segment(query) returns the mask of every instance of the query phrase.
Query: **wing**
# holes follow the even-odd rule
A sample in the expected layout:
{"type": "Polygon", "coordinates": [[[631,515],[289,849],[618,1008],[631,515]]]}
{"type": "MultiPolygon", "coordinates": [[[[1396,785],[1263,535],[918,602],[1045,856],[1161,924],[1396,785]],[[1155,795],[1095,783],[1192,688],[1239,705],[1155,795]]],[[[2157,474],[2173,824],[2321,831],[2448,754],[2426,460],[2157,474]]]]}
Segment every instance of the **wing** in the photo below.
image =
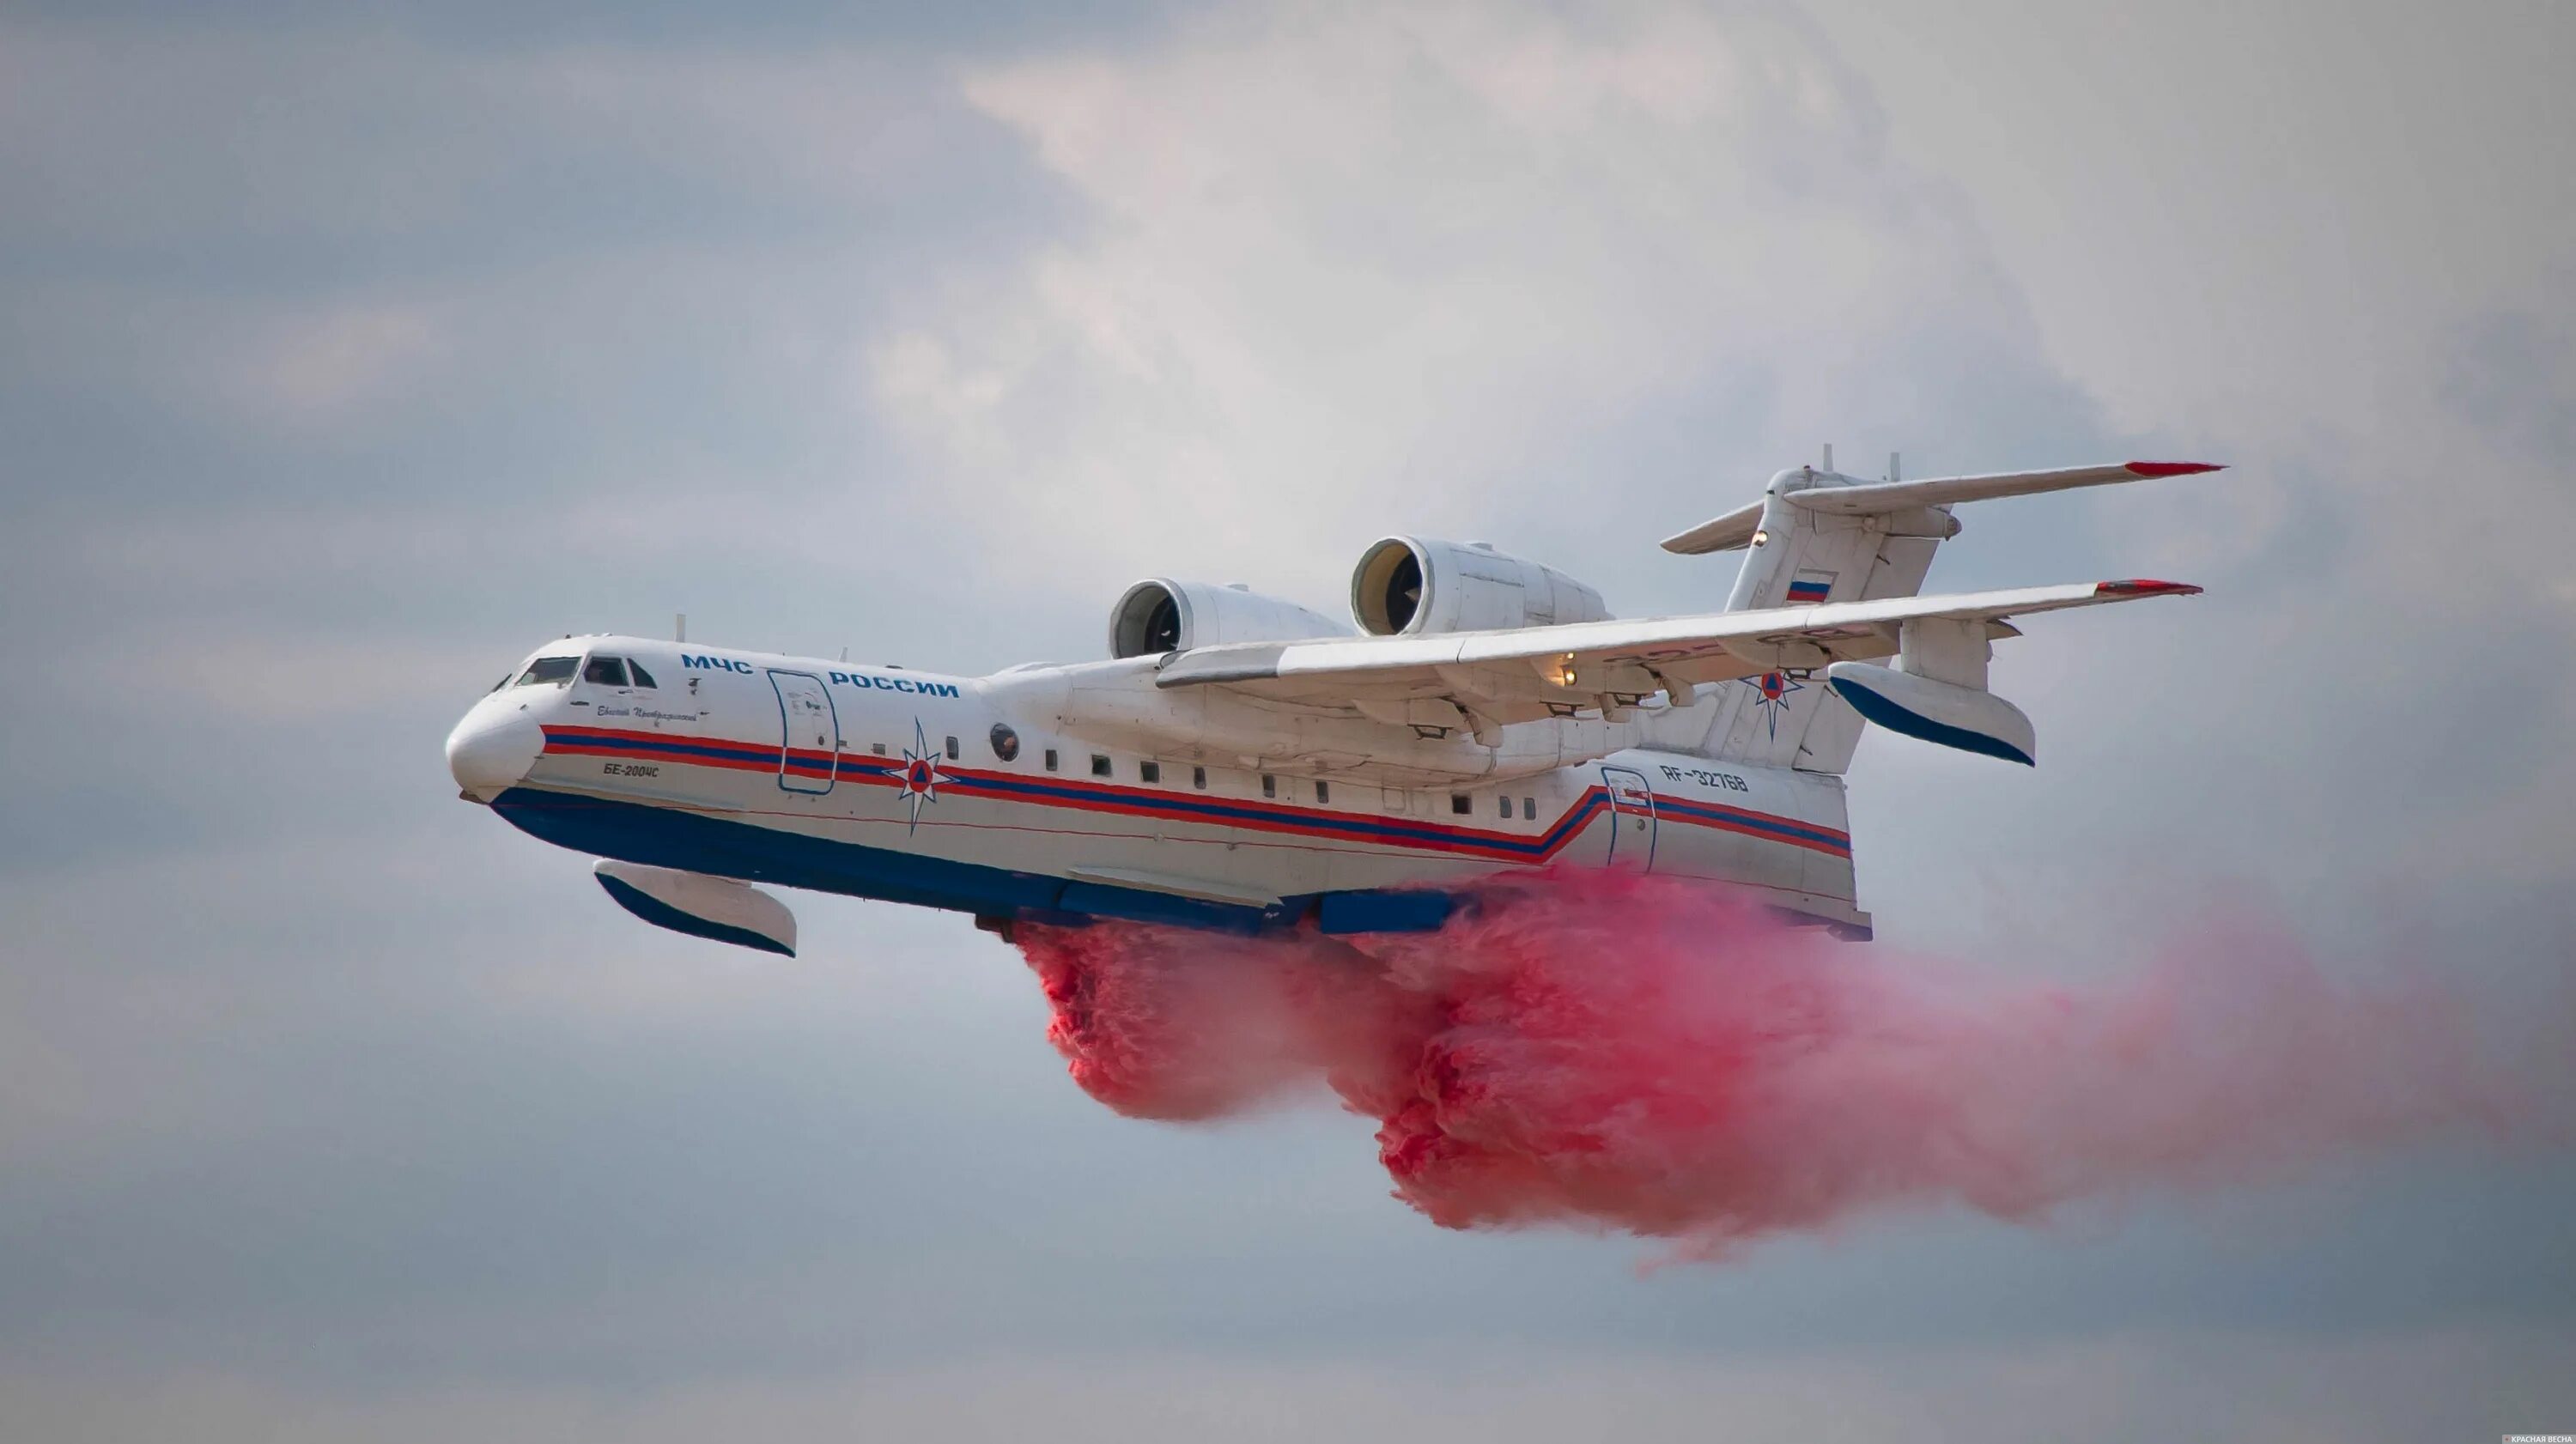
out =
{"type": "Polygon", "coordinates": [[[1895,654],[1902,623],[1921,619],[1982,620],[1992,635],[2014,635],[2005,617],[2197,592],[2199,587],[2162,581],[2132,580],[1744,611],[1658,619],[1618,620],[1487,632],[1224,645],[1171,654],[1155,677],[1158,688],[1224,685],[1271,701],[1356,709],[1381,720],[1455,726],[1463,720],[1445,708],[1458,707],[1469,725],[1570,715],[1578,709],[1625,706],[1654,693],[1784,669],[1818,669],[1838,660],[1869,660],[1895,654]],[[1442,715],[1415,714],[1417,704],[1428,704],[1442,715]]]}

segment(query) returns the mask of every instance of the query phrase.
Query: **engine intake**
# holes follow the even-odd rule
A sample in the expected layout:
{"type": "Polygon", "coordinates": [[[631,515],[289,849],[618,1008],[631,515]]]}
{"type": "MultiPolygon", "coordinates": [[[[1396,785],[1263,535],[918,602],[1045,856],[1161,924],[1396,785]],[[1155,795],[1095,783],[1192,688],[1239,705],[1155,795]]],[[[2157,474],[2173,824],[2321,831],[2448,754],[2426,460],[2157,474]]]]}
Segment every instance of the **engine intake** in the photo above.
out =
{"type": "Polygon", "coordinates": [[[1363,631],[1378,636],[1492,630],[1604,620],[1611,616],[1596,589],[1552,569],[1484,546],[1393,535],[1372,545],[1363,555],[1352,577],[1352,612],[1363,631]]]}
{"type": "Polygon", "coordinates": [[[1294,604],[1235,586],[1218,586],[1157,578],[1136,582],[1115,603],[1110,617],[1109,639],[1112,656],[1121,659],[1237,642],[1299,640],[1350,635],[1348,626],[1294,604]]]}

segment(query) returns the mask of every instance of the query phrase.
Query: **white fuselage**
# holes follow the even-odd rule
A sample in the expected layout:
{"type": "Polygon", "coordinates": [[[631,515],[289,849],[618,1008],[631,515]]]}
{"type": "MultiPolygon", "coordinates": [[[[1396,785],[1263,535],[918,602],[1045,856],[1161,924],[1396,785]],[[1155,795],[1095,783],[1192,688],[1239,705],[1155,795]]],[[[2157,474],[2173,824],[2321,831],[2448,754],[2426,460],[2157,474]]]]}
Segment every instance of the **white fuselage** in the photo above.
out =
{"type": "Polygon", "coordinates": [[[1467,739],[1446,739],[1421,768],[1404,762],[1414,731],[1353,717],[1349,741],[1308,739],[1266,756],[1257,731],[1153,686],[1149,668],[1125,663],[1023,668],[975,679],[627,637],[589,637],[549,646],[466,714],[448,747],[464,792],[538,837],[605,858],[714,876],[924,904],[1000,919],[1114,917],[1247,929],[1315,919],[1332,932],[1417,925],[1409,900],[1496,869],[1547,865],[1624,866],[1751,887],[1786,910],[1860,931],[1841,778],[1697,756],[1658,743],[1687,729],[1658,728],[1659,707],[1620,723],[1568,719],[1564,726],[1595,729],[1573,765],[1556,764],[1544,723],[1519,723],[1498,755],[1523,759],[1470,781],[1433,780],[1467,739]],[[526,680],[550,658],[573,659],[565,679],[526,680]]]}

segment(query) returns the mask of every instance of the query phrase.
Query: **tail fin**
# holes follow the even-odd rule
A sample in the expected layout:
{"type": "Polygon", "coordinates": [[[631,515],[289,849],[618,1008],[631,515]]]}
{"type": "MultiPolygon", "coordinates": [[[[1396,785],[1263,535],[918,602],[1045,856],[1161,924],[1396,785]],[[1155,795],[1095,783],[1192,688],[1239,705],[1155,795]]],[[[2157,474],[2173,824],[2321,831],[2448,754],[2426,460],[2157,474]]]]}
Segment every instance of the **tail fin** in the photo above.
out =
{"type": "MultiPolygon", "coordinates": [[[[1762,499],[1663,541],[1664,549],[1685,555],[1744,549],[1746,556],[1727,604],[1728,611],[1906,597],[1918,594],[1939,543],[1961,531],[1950,507],[1958,502],[2213,471],[2219,467],[2200,463],[2135,462],[2035,472],[1899,481],[1893,456],[1888,478],[1868,481],[1834,472],[1828,448],[1824,468],[1800,467],[1775,473],[1762,499]]],[[[1817,674],[1778,671],[1719,686],[1712,723],[1700,750],[1708,756],[1838,775],[1847,770],[1865,720],[1817,674]]]]}

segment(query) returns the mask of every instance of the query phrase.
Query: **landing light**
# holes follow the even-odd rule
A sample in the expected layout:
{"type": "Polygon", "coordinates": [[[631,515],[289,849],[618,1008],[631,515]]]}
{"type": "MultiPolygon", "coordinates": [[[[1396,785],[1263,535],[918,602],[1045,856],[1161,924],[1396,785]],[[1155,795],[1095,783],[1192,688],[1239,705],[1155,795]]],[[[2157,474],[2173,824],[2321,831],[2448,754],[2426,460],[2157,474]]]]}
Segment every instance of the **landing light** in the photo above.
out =
{"type": "Polygon", "coordinates": [[[1757,528],[1751,535],[1751,545],[1757,548],[1764,546],[1768,539],[1767,529],[1757,528]]]}

